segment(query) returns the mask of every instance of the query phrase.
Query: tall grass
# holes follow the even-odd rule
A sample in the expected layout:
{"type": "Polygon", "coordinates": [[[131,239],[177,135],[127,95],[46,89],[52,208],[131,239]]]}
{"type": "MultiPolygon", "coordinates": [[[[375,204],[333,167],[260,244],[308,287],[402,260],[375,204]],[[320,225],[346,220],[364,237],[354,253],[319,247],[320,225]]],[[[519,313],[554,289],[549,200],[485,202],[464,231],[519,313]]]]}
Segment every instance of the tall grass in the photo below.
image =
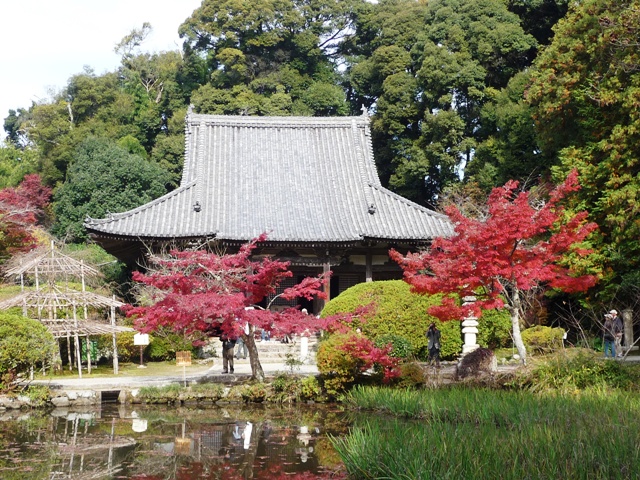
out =
{"type": "Polygon", "coordinates": [[[432,391],[399,391],[363,386],[352,391],[345,399],[350,405],[389,414],[369,417],[366,423],[356,425],[347,437],[332,440],[351,477],[359,479],[416,479],[545,479],[549,478],[582,479],[628,479],[640,474],[640,396],[615,391],[610,393],[593,391],[585,396],[536,395],[532,393],[463,389],[452,389],[432,391]]]}

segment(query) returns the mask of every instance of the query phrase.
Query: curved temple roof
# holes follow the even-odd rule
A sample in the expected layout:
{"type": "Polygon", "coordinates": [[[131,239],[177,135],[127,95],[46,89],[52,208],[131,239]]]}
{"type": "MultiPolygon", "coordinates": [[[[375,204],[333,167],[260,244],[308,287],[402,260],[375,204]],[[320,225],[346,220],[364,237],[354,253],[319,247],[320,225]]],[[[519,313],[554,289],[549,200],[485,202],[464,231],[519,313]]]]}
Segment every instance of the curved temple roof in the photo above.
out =
{"type": "Polygon", "coordinates": [[[222,240],[248,241],[267,231],[269,242],[352,243],[368,239],[398,241],[425,241],[452,233],[452,226],[447,217],[411,202],[382,187],[375,166],[370,136],[368,116],[352,117],[261,117],[204,115],[190,113],[186,117],[186,158],[180,187],[171,193],[130,211],[114,214],[104,219],[86,218],[85,226],[92,235],[133,239],[214,237],[222,240]]]}

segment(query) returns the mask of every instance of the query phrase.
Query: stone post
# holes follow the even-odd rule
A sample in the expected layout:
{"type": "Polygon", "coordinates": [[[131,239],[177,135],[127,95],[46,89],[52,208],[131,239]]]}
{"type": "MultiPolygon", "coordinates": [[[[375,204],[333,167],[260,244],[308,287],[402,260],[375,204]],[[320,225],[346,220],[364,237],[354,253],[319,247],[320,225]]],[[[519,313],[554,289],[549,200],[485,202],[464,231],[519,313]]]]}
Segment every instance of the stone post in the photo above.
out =
{"type": "Polygon", "coordinates": [[[301,350],[300,355],[300,361],[305,363],[308,359],[309,353],[309,339],[307,335],[303,334],[300,338],[300,346],[301,350]]]}
{"type": "MultiPolygon", "coordinates": [[[[478,328],[477,327],[479,323],[476,317],[470,316],[464,319],[461,324],[462,328],[463,339],[462,356],[479,348],[477,341],[478,328]]],[[[463,306],[476,302],[476,297],[469,296],[463,298],[463,306]]]]}
{"type": "Polygon", "coordinates": [[[632,345],[634,344],[633,321],[633,309],[626,309],[621,311],[623,321],[624,343],[624,352],[626,353],[633,348],[632,345]]]}

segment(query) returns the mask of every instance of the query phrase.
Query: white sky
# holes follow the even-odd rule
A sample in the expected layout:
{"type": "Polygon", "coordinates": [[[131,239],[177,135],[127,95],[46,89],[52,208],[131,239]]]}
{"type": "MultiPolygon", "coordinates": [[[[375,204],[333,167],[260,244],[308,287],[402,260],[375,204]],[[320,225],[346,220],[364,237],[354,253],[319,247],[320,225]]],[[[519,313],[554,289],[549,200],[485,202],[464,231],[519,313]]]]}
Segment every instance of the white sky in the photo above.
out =
{"type": "Polygon", "coordinates": [[[120,57],[114,52],[115,45],[135,28],[140,28],[144,22],[149,22],[153,30],[141,47],[142,51],[155,52],[179,49],[181,44],[177,31],[179,26],[200,5],[202,0],[24,0],[18,1],[0,0],[0,140],[6,136],[2,125],[9,109],[28,108],[32,101],[48,100],[50,89],[58,91],[64,87],[70,77],[83,71],[85,65],[91,67],[97,75],[117,69],[120,57]]]}

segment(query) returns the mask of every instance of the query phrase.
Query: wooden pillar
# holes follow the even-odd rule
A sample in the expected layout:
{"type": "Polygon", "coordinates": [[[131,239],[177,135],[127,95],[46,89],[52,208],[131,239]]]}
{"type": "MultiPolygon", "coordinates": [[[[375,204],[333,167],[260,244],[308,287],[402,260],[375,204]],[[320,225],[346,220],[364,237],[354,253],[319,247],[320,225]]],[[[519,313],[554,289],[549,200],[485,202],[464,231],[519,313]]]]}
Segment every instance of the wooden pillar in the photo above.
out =
{"type": "Polygon", "coordinates": [[[636,348],[634,345],[633,318],[633,309],[626,309],[622,311],[623,326],[624,340],[624,351],[627,355],[629,351],[636,348]]]}
{"type": "Polygon", "coordinates": [[[366,263],[365,272],[366,282],[372,282],[373,280],[372,265],[372,254],[370,250],[366,252],[366,263]]]}
{"type": "Polygon", "coordinates": [[[87,368],[88,374],[91,374],[91,347],[90,338],[88,334],[86,337],[87,361],[87,368]]]}
{"type": "MultiPolygon", "coordinates": [[[[115,306],[112,305],[110,313],[111,315],[111,324],[113,328],[112,338],[113,346],[113,370],[116,375],[119,373],[119,369],[118,352],[116,335],[115,328],[116,324],[115,313],[115,306]]],[[[112,299],[115,304],[115,296],[113,294],[112,299]]]]}
{"type": "Polygon", "coordinates": [[[73,365],[72,352],[70,336],[68,329],[67,332],[67,336],[66,334],[67,344],[67,350],[68,356],[69,370],[72,371],[73,369],[73,365]]]}
{"type": "MultiPolygon", "coordinates": [[[[25,317],[27,317],[27,305],[26,300],[27,299],[23,300],[23,307],[22,309],[24,318],[25,317]]],[[[22,273],[20,274],[21,288],[21,293],[24,293],[24,274],[22,273]]],[[[20,263],[22,264],[22,259],[20,263]]]]}
{"type": "Polygon", "coordinates": [[[75,302],[73,304],[73,313],[74,325],[75,329],[74,336],[76,355],[76,360],[78,371],[79,378],[82,378],[81,352],[80,342],[80,338],[78,333],[77,310],[75,302]]]}
{"type": "MultiPolygon", "coordinates": [[[[324,305],[331,299],[331,295],[330,280],[325,283],[324,288],[324,292],[326,296],[326,298],[323,303],[322,308],[324,308],[324,305]]],[[[328,260],[327,261],[323,263],[323,275],[326,277],[324,278],[329,277],[331,270],[330,264],[328,260]]]]}
{"type": "Polygon", "coordinates": [[[83,306],[84,308],[84,319],[86,320],[88,319],[88,315],[87,300],[85,296],[86,291],[85,280],[84,265],[84,261],[81,261],[81,284],[82,290],[81,290],[83,294],[82,296],[84,304],[83,306]]]}

